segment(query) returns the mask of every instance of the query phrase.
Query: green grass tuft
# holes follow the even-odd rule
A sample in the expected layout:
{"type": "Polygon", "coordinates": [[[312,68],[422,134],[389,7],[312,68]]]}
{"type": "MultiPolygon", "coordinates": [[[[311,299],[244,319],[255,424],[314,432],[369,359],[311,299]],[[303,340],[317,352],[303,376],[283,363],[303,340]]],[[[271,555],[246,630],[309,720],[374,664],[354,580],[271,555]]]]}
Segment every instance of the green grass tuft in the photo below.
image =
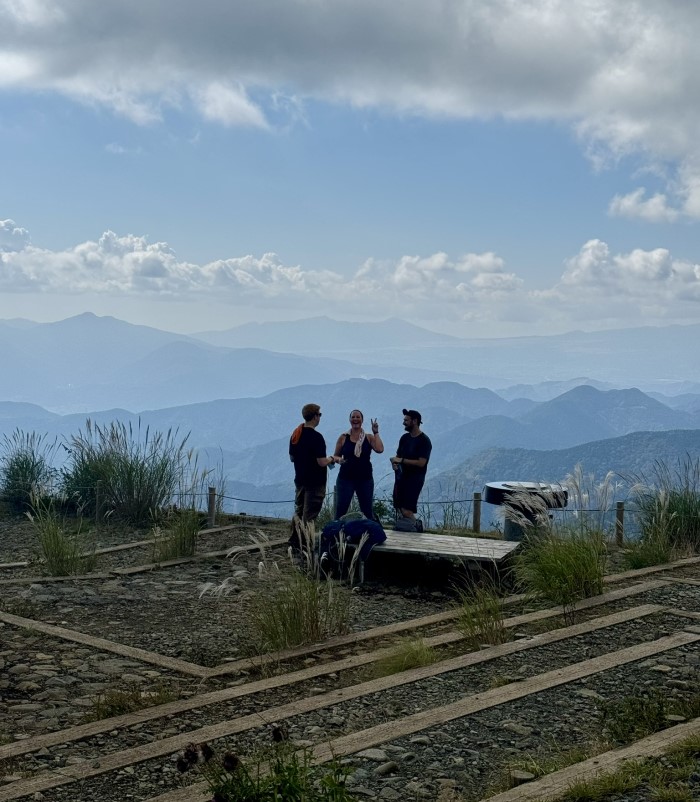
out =
{"type": "Polygon", "coordinates": [[[437,652],[421,638],[401,639],[393,649],[384,657],[375,663],[372,673],[375,678],[392,675],[404,671],[432,664],[438,660],[437,652]]]}

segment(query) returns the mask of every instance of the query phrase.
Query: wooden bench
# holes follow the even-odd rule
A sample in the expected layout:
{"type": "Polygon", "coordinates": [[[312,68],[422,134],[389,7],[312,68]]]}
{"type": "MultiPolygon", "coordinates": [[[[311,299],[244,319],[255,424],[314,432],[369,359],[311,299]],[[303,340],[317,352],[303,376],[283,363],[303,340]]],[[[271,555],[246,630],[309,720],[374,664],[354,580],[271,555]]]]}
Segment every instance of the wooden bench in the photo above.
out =
{"type": "MultiPolygon", "coordinates": [[[[385,530],[387,538],[383,543],[375,546],[371,553],[384,552],[406,554],[419,554],[450,558],[456,558],[466,561],[493,563],[497,565],[519,547],[521,543],[488,538],[466,537],[425,533],[414,533],[385,530]]],[[[359,562],[359,581],[364,582],[364,561],[359,562]]]]}

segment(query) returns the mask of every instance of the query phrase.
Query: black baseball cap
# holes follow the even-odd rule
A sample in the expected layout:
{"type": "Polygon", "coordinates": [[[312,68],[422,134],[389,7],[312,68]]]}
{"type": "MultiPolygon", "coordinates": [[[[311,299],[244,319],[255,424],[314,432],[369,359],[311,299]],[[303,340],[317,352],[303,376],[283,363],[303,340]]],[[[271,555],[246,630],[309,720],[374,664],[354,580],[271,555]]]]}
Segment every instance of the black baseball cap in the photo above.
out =
{"type": "Polygon", "coordinates": [[[417,421],[418,425],[420,425],[422,421],[422,416],[418,411],[411,409],[403,409],[403,415],[417,421]]]}

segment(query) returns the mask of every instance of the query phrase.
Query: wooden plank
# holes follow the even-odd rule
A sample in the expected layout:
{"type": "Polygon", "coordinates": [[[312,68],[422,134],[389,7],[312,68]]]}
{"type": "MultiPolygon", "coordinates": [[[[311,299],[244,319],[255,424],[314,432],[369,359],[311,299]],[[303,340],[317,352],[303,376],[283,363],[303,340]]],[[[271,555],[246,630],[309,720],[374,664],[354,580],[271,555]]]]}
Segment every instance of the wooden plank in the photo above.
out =
{"type": "Polygon", "coordinates": [[[696,565],[700,563],[700,557],[690,557],[681,559],[674,562],[655,566],[650,566],[638,569],[631,569],[627,571],[619,573],[606,575],[603,581],[607,583],[614,583],[630,579],[643,577],[649,574],[658,573],[673,570],[684,567],[696,565]]]}
{"type": "Polygon", "coordinates": [[[4,579],[0,581],[0,585],[4,585],[19,584],[23,585],[28,584],[43,584],[70,581],[83,581],[99,579],[107,579],[111,578],[111,573],[91,573],[83,575],[71,575],[58,577],[54,576],[23,577],[4,579]]]}
{"type": "MultiPolygon", "coordinates": [[[[147,572],[208,559],[223,557],[234,556],[241,553],[252,552],[259,550],[260,544],[251,544],[244,546],[229,548],[222,550],[195,555],[191,557],[179,558],[122,569],[114,569],[112,573],[118,575],[125,576],[147,572]]],[[[264,547],[275,547],[286,544],[289,538],[283,538],[265,542],[264,547]]]]}
{"type": "MultiPolygon", "coordinates": [[[[677,633],[658,640],[631,647],[536,676],[530,679],[468,696],[454,703],[429,710],[341,737],[313,749],[314,761],[321,762],[346,755],[456,719],[607,670],[685,645],[700,641],[700,634],[677,633]]],[[[261,726],[261,722],[282,720],[306,713],[353,698],[382,690],[394,684],[416,681],[399,675],[381,679],[274,707],[235,719],[204,727],[125,750],[100,756],[99,764],[87,762],[58,769],[48,776],[44,773],[33,778],[17,781],[0,791],[0,802],[7,802],[16,798],[91,777],[181,750],[190,742],[211,741],[261,726]]],[[[418,674],[429,667],[403,674],[418,674]]]]}
{"type": "Polygon", "coordinates": [[[467,697],[455,703],[414,714],[395,722],[387,722],[357,733],[339,737],[327,744],[320,745],[313,750],[316,762],[323,762],[395,740],[415,733],[471,714],[575,681],[608,670],[686,645],[700,641],[700,635],[682,632],[658,640],[627,648],[569,666],[544,673],[523,682],[517,682],[467,697]]]}
{"type": "Polygon", "coordinates": [[[691,619],[696,620],[700,620],[700,612],[689,611],[675,608],[668,611],[670,613],[677,616],[691,619]]]}
{"type": "Polygon", "coordinates": [[[6,623],[66,640],[83,644],[101,650],[117,654],[144,662],[173,670],[191,676],[202,677],[206,676],[207,669],[196,664],[141,649],[136,647],[132,647],[102,638],[93,636],[59,626],[21,617],[0,611],[0,619],[6,623]]]}
{"type": "MultiPolygon", "coordinates": [[[[700,640],[700,635],[678,634],[655,641],[631,647],[536,676],[522,682],[518,682],[466,697],[455,703],[414,714],[394,722],[389,722],[334,739],[327,743],[317,745],[312,751],[314,763],[319,764],[393,741],[420,731],[537,693],[572,682],[597,673],[614,668],[700,640]]],[[[147,802],[183,802],[198,800],[206,790],[206,784],[197,783],[189,787],[155,797],[147,802]]],[[[186,734],[181,739],[185,743],[189,739],[186,734]]],[[[222,737],[232,734],[227,732],[215,737],[222,737]]],[[[212,740],[193,737],[189,740],[212,740]]],[[[0,791],[0,802],[4,801],[0,791]]]]}
{"type": "Polygon", "coordinates": [[[487,560],[495,563],[514,551],[520,546],[519,542],[504,541],[486,538],[439,535],[428,533],[406,533],[393,530],[386,530],[387,540],[373,548],[373,552],[398,553],[419,553],[450,557],[458,557],[482,561],[487,560]]]}
{"type": "Polygon", "coordinates": [[[537,800],[555,800],[563,796],[574,782],[593,780],[615,772],[626,761],[658,757],[669,751],[672,747],[689,737],[700,733],[700,717],[653,734],[631,745],[606,752],[560,770],[534,781],[490,797],[482,802],[533,802],[537,800]]]}
{"type": "MultiPolygon", "coordinates": [[[[0,746],[0,760],[24,754],[44,748],[90,737],[104,732],[127,727],[153,719],[169,717],[190,710],[305,681],[323,675],[356,668],[380,660],[392,651],[391,647],[379,651],[353,656],[329,663],[313,666],[286,674],[203,694],[187,699],[150,707],[139,711],[36,736],[32,738],[0,746]]],[[[644,605],[627,610],[542,634],[527,640],[514,641],[463,655],[436,663],[421,672],[419,678],[423,679],[462,668],[581,635],[664,611],[661,605],[644,605]]],[[[460,633],[452,632],[426,639],[426,645],[438,646],[463,637],[460,633]]],[[[541,611],[512,618],[507,624],[514,627],[542,618],[541,611]]],[[[394,676],[395,680],[389,687],[415,680],[415,676],[403,677],[394,676]]]]}

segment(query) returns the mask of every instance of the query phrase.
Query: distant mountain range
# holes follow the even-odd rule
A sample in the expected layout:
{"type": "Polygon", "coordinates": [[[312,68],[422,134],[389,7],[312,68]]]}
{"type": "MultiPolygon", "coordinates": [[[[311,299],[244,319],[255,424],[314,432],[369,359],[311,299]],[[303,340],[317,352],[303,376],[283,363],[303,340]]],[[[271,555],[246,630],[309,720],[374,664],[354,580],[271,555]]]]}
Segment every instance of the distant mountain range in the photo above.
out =
{"type": "Polygon", "coordinates": [[[426,492],[433,497],[495,479],[560,480],[580,461],[589,471],[631,473],[648,470],[654,459],[674,460],[700,447],[700,358],[696,346],[700,326],[677,326],[525,338],[466,340],[437,334],[399,320],[350,324],[324,318],[286,323],[248,325],[221,332],[185,336],[88,314],[49,324],[20,320],[0,321],[0,439],[17,428],[66,439],[82,430],[87,416],[99,424],[117,419],[163,431],[174,428],[198,450],[205,464],[223,466],[231,496],[257,503],[230,501],[241,510],[286,514],[290,510],[269,502],[288,501],[293,487],[286,442],[304,403],[314,400],[324,408],[322,431],[330,453],[353,408],[379,419],[387,453],[373,458],[379,492],[386,492],[393,479],[388,460],[402,433],[402,408],[419,408],[434,446],[426,492]]]}
{"type": "Polygon", "coordinates": [[[683,393],[688,398],[673,405],[682,410],[700,393],[700,355],[696,347],[700,326],[675,326],[539,337],[469,340],[438,334],[397,319],[363,324],[319,319],[271,324],[251,324],[227,331],[186,336],[87,313],[55,323],[41,324],[20,320],[0,321],[0,345],[3,369],[0,373],[0,400],[38,404],[48,410],[63,413],[122,408],[133,412],[231,398],[261,397],[289,387],[335,383],[356,378],[379,379],[415,387],[442,381],[496,390],[502,400],[548,401],[583,383],[600,390],[634,387],[656,394],[658,400],[683,393]]]}
{"type": "MultiPolygon", "coordinates": [[[[636,389],[601,391],[590,385],[580,385],[549,401],[506,400],[490,390],[468,388],[456,383],[433,383],[420,387],[394,384],[383,380],[353,379],[332,384],[291,387],[258,398],[226,399],[135,413],[117,409],[89,413],[92,420],[102,425],[116,419],[160,431],[175,430],[200,452],[200,466],[219,467],[227,478],[230,495],[255,501],[236,508],[273,514],[278,505],[259,505],[258,501],[289,500],[292,489],[292,474],[287,454],[288,435],[300,419],[300,407],[311,399],[321,404],[324,412],[322,430],[330,454],[340,433],[348,429],[347,415],[353,407],[362,407],[367,417],[378,417],[386,453],[372,457],[379,494],[387,492],[393,480],[389,462],[402,431],[402,407],[414,407],[423,413],[425,430],[434,442],[426,494],[438,501],[459,489],[476,488],[487,481],[506,480],[559,481],[580,461],[589,470],[637,472],[648,468],[656,458],[675,459],[700,445],[700,412],[673,409],[636,389]]],[[[0,436],[9,435],[17,428],[67,440],[84,429],[86,414],[59,415],[27,403],[1,402],[0,407],[0,436]]],[[[688,396],[686,406],[694,408],[692,396],[688,396]]]]}
{"type": "MultiPolygon", "coordinates": [[[[592,332],[577,331],[559,335],[530,337],[466,339],[437,334],[399,320],[365,323],[349,323],[317,318],[283,323],[247,324],[221,332],[204,332],[194,335],[210,343],[232,347],[260,347],[275,351],[293,351],[299,354],[340,358],[356,362],[365,362],[367,353],[371,353],[371,364],[387,366],[400,364],[415,370],[426,369],[446,371],[463,376],[462,383],[499,390],[516,385],[515,392],[541,401],[547,398],[530,395],[529,387],[546,383],[570,382],[574,376],[590,377],[599,389],[635,386],[657,393],[700,392],[700,354],[694,345],[700,336],[700,325],[650,327],[592,332]]],[[[554,387],[550,399],[559,392],[554,387]]]]}

